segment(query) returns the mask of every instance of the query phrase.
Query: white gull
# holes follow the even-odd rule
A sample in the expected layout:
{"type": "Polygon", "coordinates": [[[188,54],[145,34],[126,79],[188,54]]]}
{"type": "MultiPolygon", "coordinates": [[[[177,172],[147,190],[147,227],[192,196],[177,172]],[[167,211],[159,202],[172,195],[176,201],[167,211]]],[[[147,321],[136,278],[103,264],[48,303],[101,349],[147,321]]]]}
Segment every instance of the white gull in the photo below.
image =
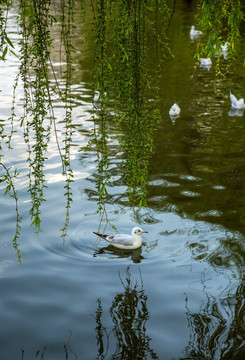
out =
{"type": "Polygon", "coordinates": [[[100,96],[100,91],[96,90],[98,91],[95,91],[94,98],[95,99],[93,99],[96,104],[99,100],[100,96]]]}
{"type": "Polygon", "coordinates": [[[115,247],[121,249],[125,249],[129,250],[138,248],[142,246],[142,239],[140,235],[143,233],[148,233],[147,231],[143,230],[139,227],[134,227],[132,230],[131,235],[123,234],[108,235],[102,234],[95,232],[93,233],[95,234],[108,242],[115,247]]]}
{"type": "Polygon", "coordinates": [[[210,58],[200,58],[200,64],[203,66],[211,66],[212,64],[212,62],[210,58]]]}
{"type": "Polygon", "coordinates": [[[228,50],[230,43],[229,42],[225,42],[223,46],[222,44],[221,47],[222,53],[226,53],[228,50]]]}
{"type": "Polygon", "coordinates": [[[196,30],[194,25],[191,26],[190,35],[190,37],[193,41],[193,39],[202,35],[202,31],[198,30],[196,30]]]}
{"type": "Polygon", "coordinates": [[[237,109],[244,109],[245,107],[244,100],[245,99],[241,98],[238,100],[233,93],[231,89],[230,92],[230,96],[231,104],[232,108],[237,109]]]}
{"type": "Polygon", "coordinates": [[[178,116],[180,114],[181,110],[177,103],[174,103],[170,109],[169,111],[169,115],[172,116],[178,116]]]}

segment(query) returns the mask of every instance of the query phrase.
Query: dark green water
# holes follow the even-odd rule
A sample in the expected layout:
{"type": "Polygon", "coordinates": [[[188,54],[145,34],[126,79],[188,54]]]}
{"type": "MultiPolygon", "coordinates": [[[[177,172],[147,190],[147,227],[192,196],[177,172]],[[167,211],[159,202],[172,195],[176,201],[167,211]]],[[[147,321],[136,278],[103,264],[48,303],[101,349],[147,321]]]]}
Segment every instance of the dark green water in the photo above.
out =
{"type": "MultiPolygon", "coordinates": [[[[194,16],[192,7],[182,0],[177,8],[169,33],[171,49],[175,55],[175,59],[168,59],[164,66],[161,86],[162,116],[154,135],[154,149],[149,166],[148,207],[134,213],[127,205],[125,178],[120,169],[124,156],[113,121],[108,119],[108,170],[110,177],[107,188],[110,198],[106,205],[106,213],[109,221],[116,226],[119,232],[129,233],[132,227],[138,224],[150,233],[144,235],[145,245],[140,249],[130,252],[116,251],[102,241],[95,247],[91,248],[96,239],[92,232],[98,230],[101,219],[98,213],[96,181],[98,177],[97,155],[94,147],[87,151],[78,151],[93,138],[93,117],[92,58],[93,52],[87,42],[75,55],[73,92],[76,100],[73,112],[73,122],[75,126],[72,162],[75,180],[72,186],[73,196],[67,241],[63,245],[60,233],[65,217],[64,181],[55,139],[50,142],[45,172],[48,187],[45,191],[46,202],[42,204],[42,232],[37,236],[30,227],[26,148],[18,122],[13,139],[13,150],[3,149],[5,165],[19,168],[20,174],[16,183],[19,199],[19,208],[22,218],[22,230],[19,242],[22,256],[22,265],[17,263],[16,253],[11,242],[15,229],[14,200],[0,193],[0,289],[0,358],[5,360],[26,359],[118,359],[204,359],[241,360],[245,358],[244,298],[245,220],[244,216],[245,196],[245,117],[230,113],[229,89],[240,97],[245,96],[244,57],[244,29],[236,63],[228,77],[220,79],[215,78],[214,65],[211,69],[197,68],[192,79],[195,47],[189,35],[194,16]],[[167,113],[174,101],[180,101],[181,113],[173,124],[167,113]]],[[[1,117],[6,123],[6,132],[11,128],[7,121],[11,108],[12,86],[18,65],[18,59],[11,58],[0,67],[1,89],[1,117]]],[[[21,116],[22,93],[20,88],[17,93],[16,116],[21,116]]],[[[55,106],[57,120],[63,116],[63,103],[57,99],[55,106]]],[[[13,40],[17,37],[14,13],[10,25],[13,40]]],[[[62,129],[63,123],[58,121],[58,131],[62,129]]],[[[108,224],[106,231],[113,232],[108,224]]],[[[223,58],[222,67],[227,63],[223,58]]],[[[105,226],[105,216],[101,222],[105,226]]]]}

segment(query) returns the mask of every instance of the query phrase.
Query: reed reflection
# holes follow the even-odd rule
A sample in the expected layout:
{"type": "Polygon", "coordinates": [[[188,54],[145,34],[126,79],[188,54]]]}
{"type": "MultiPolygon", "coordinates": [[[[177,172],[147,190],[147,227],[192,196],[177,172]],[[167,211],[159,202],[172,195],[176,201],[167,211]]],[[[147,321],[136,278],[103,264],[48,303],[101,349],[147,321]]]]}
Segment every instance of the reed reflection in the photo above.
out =
{"type": "Polygon", "coordinates": [[[112,302],[110,310],[110,314],[113,324],[113,329],[109,334],[102,322],[102,318],[103,310],[100,299],[98,299],[98,306],[94,316],[96,323],[97,355],[96,359],[104,359],[109,356],[110,359],[138,360],[147,359],[158,359],[158,356],[150,346],[150,342],[151,338],[147,335],[146,326],[146,321],[150,318],[150,314],[147,308],[147,297],[143,285],[143,281],[140,272],[140,284],[132,281],[128,266],[126,270],[126,277],[124,282],[119,273],[119,277],[123,288],[122,292],[116,294],[112,302]],[[116,348],[114,351],[113,355],[109,355],[111,345],[110,344],[111,337],[113,334],[116,341],[116,348]]]}
{"type": "MultiPolygon", "coordinates": [[[[34,356],[30,358],[30,356],[25,356],[26,351],[23,349],[21,349],[21,360],[30,359],[34,359],[39,360],[37,359],[43,360],[49,358],[50,353],[52,353],[52,347],[47,345],[46,345],[41,348],[43,349],[37,349],[35,352],[35,356],[34,356]]],[[[78,359],[78,357],[76,353],[74,352],[69,343],[73,335],[70,329],[69,330],[69,335],[68,339],[63,345],[63,349],[62,353],[64,353],[64,358],[63,355],[60,359],[68,360],[70,355],[71,360],[72,359],[78,359]]],[[[29,352],[28,355],[30,355],[29,352]]]]}
{"type": "Polygon", "coordinates": [[[244,275],[234,292],[233,289],[223,293],[218,297],[209,295],[206,290],[205,282],[203,282],[203,291],[206,296],[206,302],[201,307],[199,312],[192,312],[188,306],[188,296],[186,296],[186,310],[188,325],[190,332],[190,338],[189,343],[185,350],[186,354],[182,359],[191,359],[196,360],[205,359],[223,359],[221,360],[241,359],[245,359],[245,344],[244,340],[245,328],[244,317],[245,303],[244,299],[245,289],[245,278],[244,275]]]}

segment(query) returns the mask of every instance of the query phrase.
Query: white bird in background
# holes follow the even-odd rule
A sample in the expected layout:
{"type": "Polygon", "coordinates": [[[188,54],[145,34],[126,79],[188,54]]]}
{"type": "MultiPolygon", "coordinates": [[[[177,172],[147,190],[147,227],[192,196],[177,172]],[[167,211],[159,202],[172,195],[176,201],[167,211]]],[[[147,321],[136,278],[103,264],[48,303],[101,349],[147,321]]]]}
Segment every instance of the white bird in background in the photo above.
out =
{"type": "Polygon", "coordinates": [[[191,26],[190,35],[191,39],[193,39],[202,35],[202,31],[198,30],[195,30],[195,26],[193,25],[191,26]]]}
{"type": "Polygon", "coordinates": [[[230,96],[231,104],[232,108],[237,109],[243,109],[245,108],[244,99],[242,98],[238,100],[233,93],[231,89],[230,91],[230,96]]]}
{"type": "Polygon", "coordinates": [[[177,103],[174,103],[170,109],[169,111],[169,115],[172,116],[178,116],[180,114],[181,110],[177,103]]]}
{"type": "MultiPolygon", "coordinates": [[[[217,51],[214,56],[216,56],[216,57],[220,55],[218,54],[222,54],[225,60],[226,58],[227,60],[227,54],[230,43],[229,42],[225,42],[224,45],[220,45],[221,51],[217,51]]],[[[216,49],[216,45],[214,45],[214,49],[216,49]]]]}
{"type": "Polygon", "coordinates": [[[94,98],[95,99],[93,99],[96,104],[99,100],[100,96],[100,92],[99,91],[95,91],[94,98]]]}
{"type": "Polygon", "coordinates": [[[147,231],[143,230],[139,227],[134,227],[132,230],[131,235],[124,234],[106,235],[95,232],[92,232],[107,241],[112,245],[117,248],[122,249],[131,250],[136,249],[142,246],[142,239],[140,235],[143,233],[148,233],[147,231]]]}
{"type": "Polygon", "coordinates": [[[103,101],[108,100],[108,95],[106,91],[105,90],[103,94],[103,92],[101,93],[100,91],[96,90],[94,96],[93,101],[94,99],[94,103],[98,105],[98,102],[103,100],[105,100],[103,101]]]}
{"type": "Polygon", "coordinates": [[[226,44],[222,45],[221,46],[222,53],[226,53],[228,50],[228,48],[230,44],[229,42],[225,42],[225,43],[226,44]]]}
{"type": "Polygon", "coordinates": [[[200,58],[200,65],[205,66],[211,66],[212,64],[212,62],[210,58],[200,58]]]}

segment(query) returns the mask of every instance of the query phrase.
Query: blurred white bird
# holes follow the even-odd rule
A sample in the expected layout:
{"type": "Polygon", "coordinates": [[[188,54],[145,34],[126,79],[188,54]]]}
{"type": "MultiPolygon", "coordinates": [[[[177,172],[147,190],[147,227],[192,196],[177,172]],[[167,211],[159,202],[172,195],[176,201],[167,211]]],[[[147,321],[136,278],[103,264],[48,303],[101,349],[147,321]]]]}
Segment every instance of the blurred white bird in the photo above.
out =
{"type": "MultiPolygon", "coordinates": [[[[220,55],[220,54],[223,55],[224,60],[225,59],[227,59],[227,54],[230,43],[229,42],[225,42],[224,45],[220,45],[221,50],[217,51],[214,55],[216,57],[220,55]]],[[[214,45],[214,49],[216,49],[216,45],[214,45]]]]}
{"type": "Polygon", "coordinates": [[[130,250],[138,248],[142,246],[142,239],[140,235],[143,233],[148,233],[147,231],[143,230],[139,227],[134,227],[132,230],[131,235],[124,234],[106,235],[95,232],[92,232],[107,241],[112,245],[117,248],[122,249],[130,250]]]}
{"type": "Polygon", "coordinates": [[[202,31],[198,30],[195,30],[195,26],[193,25],[191,26],[190,35],[191,39],[193,39],[202,35],[202,31]]]}
{"type": "Polygon", "coordinates": [[[212,64],[212,62],[210,58],[200,58],[200,64],[203,66],[211,66],[212,64]]]}
{"type": "Polygon", "coordinates": [[[108,100],[108,95],[106,91],[105,90],[103,94],[103,92],[101,93],[100,91],[96,90],[94,96],[94,103],[98,105],[98,102],[103,100],[105,100],[103,101],[108,100]]]}
{"type": "Polygon", "coordinates": [[[169,111],[169,115],[172,116],[178,116],[180,114],[181,110],[177,103],[174,103],[170,109],[169,111]]]}
{"type": "Polygon", "coordinates": [[[230,96],[231,104],[232,108],[239,109],[243,109],[245,108],[244,99],[242,98],[238,100],[233,93],[231,89],[230,91],[230,96]]]}
{"type": "Polygon", "coordinates": [[[95,91],[94,98],[95,99],[93,99],[96,104],[99,100],[100,96],[100,92],[99,91],[95,91]]]}
{"type": "Polygon", "coordinates": [[[226,53],[228,50],[228,48],[230,44],[229,42],[225,42],[223,46],[222,44],[221,47],[222,53],[226,53]]]}

